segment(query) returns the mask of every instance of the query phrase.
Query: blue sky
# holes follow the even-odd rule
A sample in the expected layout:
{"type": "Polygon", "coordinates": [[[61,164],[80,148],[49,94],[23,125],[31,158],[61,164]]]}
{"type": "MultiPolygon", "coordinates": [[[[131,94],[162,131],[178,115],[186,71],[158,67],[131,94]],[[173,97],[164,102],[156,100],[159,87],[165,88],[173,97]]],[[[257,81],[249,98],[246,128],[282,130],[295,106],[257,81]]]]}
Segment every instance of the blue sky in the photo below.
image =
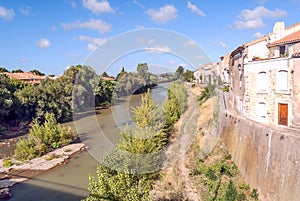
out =
{"type": "Polygon", "coordinates": [[[0,40],[1,47],[0,66],[5,67],[10,70],[21,68],[25,71],[37,69],[47,74],[61,74],[68,65],[87,64],[101,71],[106,71],[114,75],[124,66],[127,70],[134,69],[139,62],[146,62],[151,66],[155,66],[159,69],[175,69],[180,65],[193,69],[208,61],[218,61],[221,56],[235,49],[239,45],[271,32],[275,21],[284,21],[287,27],[300,21],[300,0],[255,0],[243,1],[231,0],[227,1],[203,0],[180,1],[114,0],[105,1],[99,0],[53,0],[49,1],[27,0],[0,0],[0,25],[1,29],[0,40]],[[121,55],[114,55],[121,47],[126,46],[137,48],[133,43],[144,43],[144,52],[142,45],[138,47],[139,51],[127,49],[128,53],[121,55]],[[199,55],[193,55],[199,59],[191,61],[185,57],[196,52],[192,49],[197,45],[199,55]],[[171,36],[159,37],[165,31],[169,31],[180,37],[176,39],[171,36]],[[156,37],[142,37],[150,31],[156,29],[158,33],[156,37]],[[130,39],[126,40],[122,36],[134,38],[137,32],[136,41],[130,39]],[[97,62],[89,62],[91,57],[97,58],[97,62]],[[180,50],[183,56],[175,54],[180,50]],[[203,50],[199,54],[199,48],[203,50]]]}

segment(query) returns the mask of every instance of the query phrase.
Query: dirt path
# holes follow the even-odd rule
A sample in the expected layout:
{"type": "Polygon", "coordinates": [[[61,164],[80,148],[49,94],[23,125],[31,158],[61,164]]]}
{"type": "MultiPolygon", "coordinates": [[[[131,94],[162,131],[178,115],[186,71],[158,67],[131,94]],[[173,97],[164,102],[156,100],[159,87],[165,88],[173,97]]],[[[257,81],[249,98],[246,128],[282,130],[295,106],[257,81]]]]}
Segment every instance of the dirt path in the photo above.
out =
{"type": "MultiPolygon", "coordinates": [[[[201,199],[198,193],[196,188],[194,187],[192,179],[189,175],[191,171],[191,166],[196,161],[192,158],[198,157],[193,155],[194,149],[191,147],[197,135],[198,131],[199,106],[196,95],[191,91],[193,90],[189,86],[188,93],[188,108],[179,121],[174,127],[178,130],[171,136],[172,140],[171,144],[166,153],[168,159],[174,157],[178,160],[174,164],[167,164],[172,167],[168,167],[162,171],[162,178],[156,183],[153,191],[154,199],[157,200],[183,200],[200,201],[201,199]]],[[[168,163],[171,161],[166,161],[168,163]]]]}

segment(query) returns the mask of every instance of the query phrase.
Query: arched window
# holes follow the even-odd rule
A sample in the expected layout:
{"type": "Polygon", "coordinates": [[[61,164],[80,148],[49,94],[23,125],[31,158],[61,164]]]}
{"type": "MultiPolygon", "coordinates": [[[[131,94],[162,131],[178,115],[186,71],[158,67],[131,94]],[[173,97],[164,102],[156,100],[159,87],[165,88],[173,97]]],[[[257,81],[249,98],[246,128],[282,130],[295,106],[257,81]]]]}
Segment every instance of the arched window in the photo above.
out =
{"type": "Polygon", "coordinates": [[[258,73],[257,78],[257,91],[262,93],[266,93],[267,91],[268,84],[268,80],[267,73],[264,71],[262,71],[258,73]]]}
{"type": "Polygon", "coordinates": [[[286,70],[280,70],[277,75],[276,86],[277,84],[277,91],[280,92],[287,92],[288,90],[288,71],[286,70]]]}

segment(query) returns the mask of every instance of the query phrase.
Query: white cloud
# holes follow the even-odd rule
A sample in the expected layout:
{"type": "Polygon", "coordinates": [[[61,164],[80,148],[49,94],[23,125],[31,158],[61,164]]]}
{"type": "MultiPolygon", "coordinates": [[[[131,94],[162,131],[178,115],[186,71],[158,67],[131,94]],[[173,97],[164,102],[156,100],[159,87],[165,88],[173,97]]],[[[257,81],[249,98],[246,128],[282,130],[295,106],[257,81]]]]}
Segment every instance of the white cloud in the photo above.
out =
{"type": "Polygon", "coordinates": [[[0,6],[0,18],[2,18],[6,20],[10,20],[14,17],[15,13],[13,10],[14,9],[7,9],[3,7],[0,6]]]}
{"type": "Polygon", "coordinates": [[[105,0],[105,1],[98,2],[97,0],[82,0],[83,6],[91,11],[96,14],[104,13],[108,12],[109,13],[114,13],[115,11],[110,5],[108,1],[105,0]]]}
{"type": "Polygon", "coordinates": [[[260,6],[252,10],[248,9],[242,10],[242,11],[238,18],[240,18],[233,23],[233,28],[240,29],[256,29],[265,26],[264,21],[263,23],[263,18],[280,18],[286,15],[287,13],[286,11],[278,9],[273,10],[273,11],[268,9],[263,6],[260,6]]]}
{"type": "Polygon", "coordinates": [[[157,45],[158,46],[149,47],[145,48],[145,51],[152,53],[156,53],[160,54],[161,53],[167,53],[171,52],[171,48],[167,46],[163,46],[157,45]]]}
{"type": "Polygon", "coordinates": [[[273,11],[268,9],[263,6],[260,6],[252,10],[246,9],[242,11],[239,17],[240,19],[245,20],[251,20],[261,18],[280,18],[286,15],[287,13],[286,11],[278,9],[276,9],[273,11]]]}
{"type": "Polygon", "coordinates": [[[172,5],[168,5],[168,4],[163,7],[159,8],[159,10],[149,9],[146,12],[155,23],[160,24],[164,24],[172,20],[177,18],[177,9],[172,5]]]}
{"type": "Polygon", "coordinates": [[[41,38],[40,40],[36,41],[36,45],[41,48],[46,48],[50,46],[51,44],[49,40],[45,38],[41,38]]]}
{"type": "Polygon", "coordinates": [[[183,43],[185,44],[182,44],[186,47],[196,47],[197,45],[197,43],[196,42],[192,40],[189,40],[183,43]]]}
{"type": "Polygon", "coordinates": [[[29,15],[31,11],[31,7],[27,6],[27,7],[20,8],[20,12],[26,16],[30,16],[29,15]]]}
{"type": "Polygon", "coordinates": [[[87,48],[88,51],[93,51],[95,50],[106,42],[108,40],[105,38],[93,38],[85,36],[81,36],[80,35],[79,40],[83,41],[87,41],[89,42],[87,48]]]}
{"type": "Polygon", "coordinates": [[[201,16],[205,16],[205,13],[197,7],[197,6],[193,4],[189,1],[188,0],[187,8],[189,8],[194,14],[194,12],[201,16]]]}
{"type": "Polygon", "coordinates": [[[256,32],[253,36],[256,38],[260,38],[264,36],[260,33],[260,32],[256,32]]]}
{"type": "Polygon", "coordinates": [[[84,22],[78,21],[71,23],[63,23],[61,24],[63,29],[65,30],[69,30],[77,28],[85,28],[98,31],[100,33],[106,33],[111,31],[111,25],[100,19],[89,19],[89,21],[84,22]]]}
{"type": "Polygon", "coordinates": [[[233,26],[235,27],[233,28],[240,29],[255,29],[260,28],[265,26],[264,21],[263,23],[262,19],[254,19],[252,20],[248,20],[242,21],[244,20],[235,21],[233,26]]]}

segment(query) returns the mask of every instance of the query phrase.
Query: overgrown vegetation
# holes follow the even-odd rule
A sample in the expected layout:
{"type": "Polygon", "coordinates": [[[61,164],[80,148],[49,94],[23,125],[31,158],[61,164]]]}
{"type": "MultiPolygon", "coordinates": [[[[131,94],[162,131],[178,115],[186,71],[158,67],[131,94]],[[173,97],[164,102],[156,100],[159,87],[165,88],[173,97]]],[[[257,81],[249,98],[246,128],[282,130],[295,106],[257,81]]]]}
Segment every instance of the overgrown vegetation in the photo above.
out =
{"type": "MultiPolygon", "coordinates": [[[[216,147],[214,151],[205,159],[199,159],[196,168],[191,171],[190,175],[198,179],[202,184],[201,195],[204,200],[224,200],[228,201],[245,200],[255,200],[259,197],[255,198],[250,192],[250,188],[247,184],[240,180],[240,176],[239,171],[233,161],[231,161],[231,156],[222,148],[216,147]]],[[[257,192],[255,189],[252,191],[257,192]]]]}
{"type": "Polygon", "coordinates": [[[19,140],[14,151],[14,156],[16,159],[21,161],[28,160],[41,156],[47,153],[52,150],[68,144],[71,142],[74,136],[70,127],[64,127],[58,124],[53,113],[45,113],[45,121],[42,125],[39,121],[39,119],[34,119],[32,126],[29,131],[29,135],[27,138],[19,140]]]}
{"type": "Polygon", "coordinates": [[[121,133],[122,138],[116,148],[104,157],[103,165],[97,167],[97,177],[89,176],[89,197],[85,200],[119,200],[130,201],[151,200],[150,189],[151,191],[154,180],[158,178],[159,174],[159,169],[162,164],[162,160],[163,154],[162,150],[166,145],[168,141],[168,133],[171,125],[165,122],[174,122],[180,117],[186,106],[182,106],[180,100],[186,100],[186,91],[182,82],[178,83],[170,84],[167,102],[172,102],[172,104],[165,103],[163,108],[153,102],[149,91],[142,97],[142,101],[140,106],[133,109],[135,115],[134,120],[136,124],[134,127],[127,126],[121,133]],[[163,118],[164,107],[166,114],[166,121],[163,118]],[[176,111],[176,114],[170,113],[170,111],[176,111]],[[173,99],[179,99],[176,101],[173,99]]]}
{"type": "Polygon", "coordinates": [[[198,100],[200,103],[201,104],[203,103],[210,98],[216,95],[215,88],[216,88],[216,84],[212,84],[210,83],[208,84],[206,85],[208,86],[205,86],[204,90],[203,90],[198,98],[198,100]]]}

